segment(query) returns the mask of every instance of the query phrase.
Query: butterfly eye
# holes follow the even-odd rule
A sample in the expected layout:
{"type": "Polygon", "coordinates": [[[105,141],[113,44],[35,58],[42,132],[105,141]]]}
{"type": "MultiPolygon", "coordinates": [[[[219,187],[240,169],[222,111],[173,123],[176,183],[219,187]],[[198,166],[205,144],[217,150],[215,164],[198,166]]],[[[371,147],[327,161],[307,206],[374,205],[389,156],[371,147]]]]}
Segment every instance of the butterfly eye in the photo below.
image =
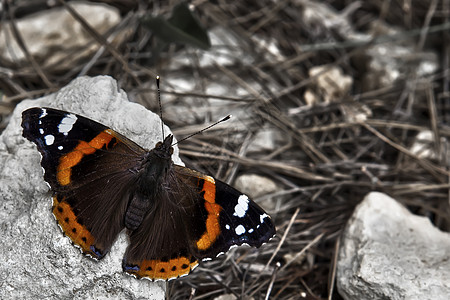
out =
{"type": "Polygon", "coordinates": [[[170,155],[172,155],[174,151],[173,147],[170,147],[170,155]]]}
{"type": "Polygon", "coordinates": [[[157,142],[155,146],[155,148],[157,148],[161,146],[162,144],[162,142],[157,142]]]}

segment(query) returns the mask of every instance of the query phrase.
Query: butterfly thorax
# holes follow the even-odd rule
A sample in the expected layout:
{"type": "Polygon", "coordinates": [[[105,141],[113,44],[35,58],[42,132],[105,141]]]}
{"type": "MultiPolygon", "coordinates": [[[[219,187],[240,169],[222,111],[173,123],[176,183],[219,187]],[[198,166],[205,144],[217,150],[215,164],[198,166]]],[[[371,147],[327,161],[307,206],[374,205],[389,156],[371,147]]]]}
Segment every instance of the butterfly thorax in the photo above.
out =
{"type": "Polygon", "coordinates": [[[125,224],[126,228],[133,230],[137,229],[140,225],[149,209],[155,204],[153,199],[157,199],[156,195],[160,192],[162,186],[161,182],[166,180],[168,173],[171,169],[173,164],[171,157],[173,150],[172,145],[173,135],[168,135],[163,142],[157,143],[154,149],[146,153],[138,174],[137,187],[133,195],[131,195],[129,204],[125,216],[125,224]]]}

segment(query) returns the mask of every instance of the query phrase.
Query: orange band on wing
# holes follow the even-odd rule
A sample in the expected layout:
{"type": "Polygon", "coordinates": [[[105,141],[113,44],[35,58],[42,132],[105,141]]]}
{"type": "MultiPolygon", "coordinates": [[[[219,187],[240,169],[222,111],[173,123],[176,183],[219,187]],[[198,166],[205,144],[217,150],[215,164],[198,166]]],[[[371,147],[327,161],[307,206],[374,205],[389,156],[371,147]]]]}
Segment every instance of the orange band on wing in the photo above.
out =
{"type": "Polygon", "coordinates": [[[169,261],[153,260],[145,260],[141,262],[137,265],[140,270],[135,270],[132,268],[124,268],[127,272],[134,275],[139,278],[146,277],[154,280],[159,279],[166,280],[180,277],[189,274],[198,264],[197,259],[192,262],[186,257],[180,257],[178,258],[170,259],[169,261]]]}
{"type": "Polygon", "coordinates": [[[89,142],[81,141],[73,151],[68,153],[60,158],[59,164],[57,170],[57,180],[59,184],[63,186],[68,185],[71,181],[72,168],[79,163],[84,156],[92,154],[97,150],[108,144],[112,140],[114,136],[112,131],[108,129],[104,131],[99,134],[89,142]]]}
{"type": "Polygon", "coordinates": [[[76,244],[80,246],[84,253],[93,256],[91,257],[99,258],[97,254],[92,251],[91,246],[93,246],[95,239],[91,234],[86,228],[86,227],[79,223],[70,205],[66,202],[58,202],[56,195],[53,198],[53,213],[59,225],[65,234],[76,244]]]}
{"type": "Polygon", "coordinates": [[[222,207],[215,203],[216,189],[215,182],[213,178],[208,176],[204,176],[204,182],[202,192],[204,192],[205,206],[208,213],[206,224],[206,230],[201,237],[197,242],[197,248],[200,250],[207,250],[217,239],[220,234],[220,230],[219,217],[222,207]]]}

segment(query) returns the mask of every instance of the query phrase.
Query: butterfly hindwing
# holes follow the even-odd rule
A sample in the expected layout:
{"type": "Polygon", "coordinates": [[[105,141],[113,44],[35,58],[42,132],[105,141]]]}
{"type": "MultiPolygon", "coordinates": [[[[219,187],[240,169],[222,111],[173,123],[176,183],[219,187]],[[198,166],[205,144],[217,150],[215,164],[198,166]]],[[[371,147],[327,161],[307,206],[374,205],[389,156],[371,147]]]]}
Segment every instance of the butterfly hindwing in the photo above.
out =
{"type": "Polygon", "coordinates": [[[155,205],[146,216],[141,225],[134,231],[129,234],[130,240],[130,244],[125,254],[123,261],[123,270],[139,278],[143,277],[166,280],[175,278],[186,275],[199,264],[191,248],[189,236],[192,226],[189,222],[192,220],[199,221],[196,217],[190,214],[192,211],[195,215],[196,209],[192,207],[184,207],[182,203],[177,203],[175,198],[171,198],[174,194],[163,191],[163,195],[159,194],[161,201],[157,200],[153,202],[155,205]],[[170,209],[170,214],[166,212],[170,209]]]}
{"type": "Polygon", "coordinates": [[[128,190],[135,179],[135,174],[128,171],[144,153],[143,149],[131,141],[105,126],[81,116],[50,108],[32,108],[23,112],[23,134],[26,138],[35,143],[42,156],[41,164],[44,170],[44,178],[49,184],[53,193],[53,213],[60,227],[67,236],[87,254],[97,259],[102,258],[109,250],[116,236],[124,228],[123,219],[128,201],[128,190]]]}
{"type": "Polygon", "coordinates": [[[211,177],[181,166],[172,165],[172,172],[165,184],[167,185],[158,196],[160,199],[152,202],[161,204],[150,212],[140,228],[130,234],[130,245],[124,258],[123,266],[125,271],[138,277],[147,277],[167,280],[186,275],[198,265],[198,261],[213,258],[222,253],[226,252],[231,246],[246,244],[257,247],[266,242],[275,234],[275,228],[270,218],[258,205],[230,186],[211,177]],[[171,210],[170,219],[160,219],[168,216],[163,212],[171,210]]]}
{"type": "Polygon", "coordinates": [[[130,243],[123,260],[123,267],[124,271],[139,278],[144,277],[154,279],[168,280],[187,275],[198,265],[198,260],[195,255],[196,251],[193,246],[193,236],[200,236],[204,230],[207,213],[196,186],[187,178],[177,176],[173,169],[181,168],[170,163],[168,175],[161,183],[161,187],[150,201],[152,205],[141,225],[134,231],[130,233],[130,243]]]}
{"type": "MultiPolygon", "coordinates": [[[[247,196],[241,193],[232,187],[218,180],[215,180],[216,196],[215,201],[216,207],[220,207],[219,217],[217,219],[217,224],[212,222],[212,229],[208,229],[207,233],[213,232],[213,238],[210,242],[207,238],[207,246],[200,250],[200,256],[203,258],[209,258],[214,257],[221,253],[228,251],[230,247],[246,244],[253,247],[259,247],[275,235],[275,228],[269,215],[247,196]],[[214,233],[214,228],[220,228],[219,233],[214,233]]],[[[209,215],[211,217],[217,212],[213,210],[209,215]]]]}

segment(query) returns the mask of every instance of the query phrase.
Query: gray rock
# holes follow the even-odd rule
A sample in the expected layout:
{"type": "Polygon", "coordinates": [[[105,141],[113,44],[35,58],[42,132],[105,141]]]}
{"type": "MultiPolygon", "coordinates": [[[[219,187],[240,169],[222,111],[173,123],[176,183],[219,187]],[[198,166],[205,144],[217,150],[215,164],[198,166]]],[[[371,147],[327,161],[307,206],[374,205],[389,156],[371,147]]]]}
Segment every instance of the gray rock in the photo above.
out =
{"type": "Polygon", "coordinates": [[[236,188],[252,198],[255,198],[267,195],[268,194],[276,192],[281,190],[274,181],[267,177],[255,174],[244,174],[237,177],[235,184],[236,188]]]}
{"type": "MultiPolygon", "coordinates": [[[[57,7],[29,15],[15,21],[18,30],[29,52],[44,69],[51,68],[63,70],[74,66],[79,60],[93,55],[101,46],[82,26],[79,22],[74,19],[67,9],[63,7],[57,7]],[[67,58],[70,52],[70,59],[67,58]]],[[[119,10],[111,6],[98,3],[91,3],[83,1],[70,1],[69,5],[89,23],[100,34],[104,34],[119,23],[121,19],[119,10]]],[[[29,61],[14,37],[10,22],[4,22],[0,28],[0,57],[5,64],[25,67],[29,67],[29,61]]],[[[116,46],[124,37],[126,32],[122,31],[109,37],[109,42],[116,46]]]]}
{"type": "MultiPolygon", "coordinates": [[[[55,93],[36,100],[23,101],[16,108],[8,126],[0,137],[0,196],[1,202],[0,219],[1,225],[0,242],[0,298],[78,298],[87,299],[110,298],[139,298],[164,299],[165,282],[154,283],[146,280],[138,280],[122,272],[121,261],[127,245],[126,235],[122,232],[109,253],[103,260],[97,262],[82,255],[78,249],[72,246],[69,238],[63,236],[51,212],[51,194],[43,178],[40,163],[40,156],[34,144],[22,137],[21,118],[22,111],[30,107],[39,106],[48,106],[73,112],[89,117],[106,125],[127,136],[145,148],[151,148],[162,138],[160,118],[139,105],[128,101],[126,93],[118,89],[116,81],[109,77],[101,76],[93,78],[83,77],[76,79],[66,87],[55,93]]],[[[178,149],[175,148],[174,161],[179,164],[178,149]]],[[[170,131],[166,126],[165,133],[169,135],[170,131]]]]}
{"type": "Polygon", "coordinates": [[[427,218],[414,215],[393,199],[382,193],[372,192],[359,204],[349,222],[343,236],[337,266],[337,285],[339,293],[346,299],[448,299],[450,292],[450,234],[440,231],[432,225],[427,218]]]}
{"type": "Polygon", "coordinates": [[[286,135],[278,130],[274,128],[262,128],[258,129],[249,146],[247,151],[250,153],[259,152],[273,152],[277,150],[282,146],[288,143],[286,135]]]}

